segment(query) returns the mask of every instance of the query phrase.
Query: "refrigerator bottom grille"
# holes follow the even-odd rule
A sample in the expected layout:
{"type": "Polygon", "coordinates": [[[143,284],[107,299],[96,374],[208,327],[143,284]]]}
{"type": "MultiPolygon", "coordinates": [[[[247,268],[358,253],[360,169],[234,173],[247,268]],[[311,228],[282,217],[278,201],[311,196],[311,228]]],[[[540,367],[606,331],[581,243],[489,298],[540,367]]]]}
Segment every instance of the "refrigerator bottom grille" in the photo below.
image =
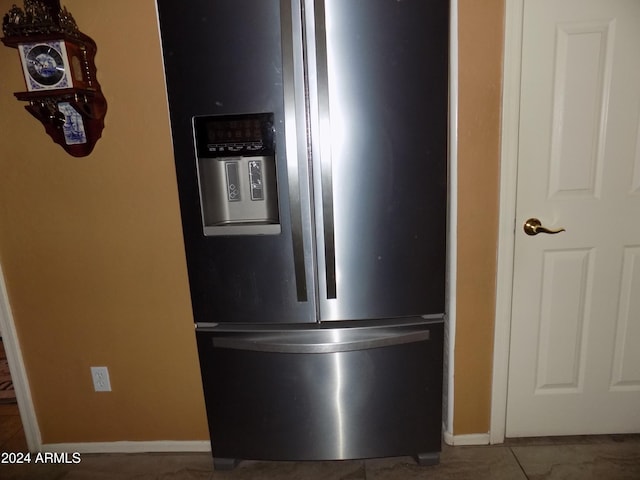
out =
{"type": "Polygon", "coordinates": [[[410,343],[360,350],[329,353],[279,353],[215,347],[212,340],[216,333],[198,332],[197,338],[213,454],[215,458],[270,460],[337,460],[412,455],[418,457],[440,451],[442,416],[442,353],[443,323],[424,326],[429,332],[426,339],[410,343]]]}

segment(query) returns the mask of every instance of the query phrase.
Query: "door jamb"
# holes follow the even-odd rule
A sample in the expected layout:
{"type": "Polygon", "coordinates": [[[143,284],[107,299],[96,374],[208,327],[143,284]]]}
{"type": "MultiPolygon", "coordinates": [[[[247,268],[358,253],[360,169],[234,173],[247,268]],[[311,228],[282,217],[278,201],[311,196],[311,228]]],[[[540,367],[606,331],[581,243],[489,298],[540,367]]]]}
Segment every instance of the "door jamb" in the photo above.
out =
{"type": "Polygon", "coordinates": [[[496,290],[496,306],[494,336],[494,346],[490,435],[490,443],[504,443],[506,432],[507,397],[514,263],[514,254],[516,222],[517,174],[518,164],[521,64],[522,58],[522,38],[524,6],[524,0],[506,0],[503,72],[502,117],[499,221],[496,290]]]}
{"type": "Polygon", "coordinates": [[[449,188],[448,201],[448,214],[447,275],[446,306],[444,370],[445,375],[444,386],[444,400],[445,414],[443,420],[443,427],[445,440],[449,445],[453,443],[454,406],[454,386],[456,314],[457,248],[458,168],[457,164],[458,154],[458,103],[459,81],[458,54],[458,0],[450,0],[449,63],[449,113],[448,168],[449,188]]]}
{"type": "Polygon", "coordinates": [[[41,451],[42,441],[34,406],[27,374],[11,309],[1,264],[0,266],[0,330],[3,334],[3,341],[18,405],[24,433],[29,451],[41,451]]]}

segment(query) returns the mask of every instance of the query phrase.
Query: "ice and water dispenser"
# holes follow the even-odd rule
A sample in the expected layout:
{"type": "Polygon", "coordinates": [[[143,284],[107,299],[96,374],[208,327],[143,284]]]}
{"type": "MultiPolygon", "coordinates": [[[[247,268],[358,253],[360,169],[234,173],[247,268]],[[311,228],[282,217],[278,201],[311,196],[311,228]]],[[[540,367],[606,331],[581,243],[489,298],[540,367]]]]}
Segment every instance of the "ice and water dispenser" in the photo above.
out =
{"type": "Polygon", "coordinates": [[[193,124],[197,156],[197,166],[204,234],[208,236],[219,235],[280,234],[277,194],[273,113],[259,114],[202,116],[194,117],[193,124]]]}

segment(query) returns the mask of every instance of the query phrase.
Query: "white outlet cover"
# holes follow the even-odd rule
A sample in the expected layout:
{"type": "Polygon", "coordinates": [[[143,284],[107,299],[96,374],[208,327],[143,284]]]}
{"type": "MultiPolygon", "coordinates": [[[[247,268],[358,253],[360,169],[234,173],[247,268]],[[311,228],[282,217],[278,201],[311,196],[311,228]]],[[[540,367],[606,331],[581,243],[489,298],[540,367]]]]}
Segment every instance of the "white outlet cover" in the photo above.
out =
{"type": "Polygon", "coordinates": [[[106,366],[97,366],[95,367],[90,367],[94,387],[94,391],[99,392],[111,392],[111,387],[108,369],[106,366]]]}

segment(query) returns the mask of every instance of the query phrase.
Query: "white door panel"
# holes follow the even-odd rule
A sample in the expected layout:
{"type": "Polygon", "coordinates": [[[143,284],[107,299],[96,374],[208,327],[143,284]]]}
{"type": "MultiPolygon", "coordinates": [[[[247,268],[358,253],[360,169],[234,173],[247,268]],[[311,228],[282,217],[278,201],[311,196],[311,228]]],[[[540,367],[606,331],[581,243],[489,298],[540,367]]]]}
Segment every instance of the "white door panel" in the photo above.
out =
{"type": "Polygon", "coordinates": [[[640,234],[640,22],[640,0],[525,0],[523,31],[514,276],[507,412],[507,436],[522,436],[640,432],[640,234]],[[566,227],[566,232],[526,236],[522,227],[527,218],[539,218],[546,228],[566,227]]]}

